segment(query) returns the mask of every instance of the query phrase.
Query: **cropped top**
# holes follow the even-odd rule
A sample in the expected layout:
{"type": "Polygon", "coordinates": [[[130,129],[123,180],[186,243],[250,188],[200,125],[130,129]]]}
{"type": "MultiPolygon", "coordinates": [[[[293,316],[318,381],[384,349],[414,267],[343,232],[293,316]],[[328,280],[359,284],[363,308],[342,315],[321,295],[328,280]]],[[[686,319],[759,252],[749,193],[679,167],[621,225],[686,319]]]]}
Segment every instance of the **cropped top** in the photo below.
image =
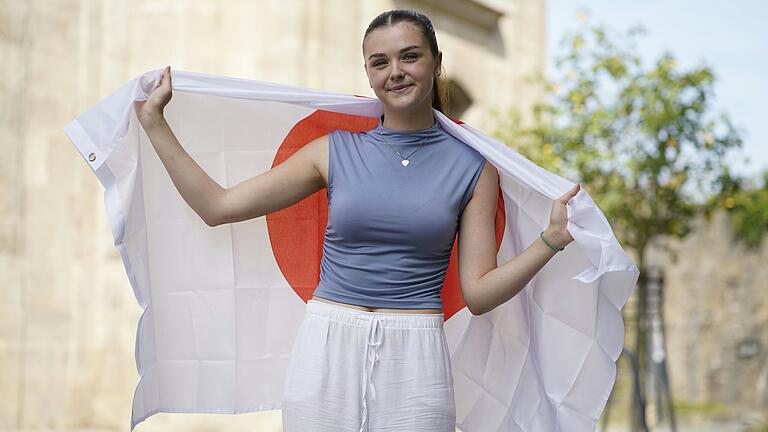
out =
{"type": "Polygon", "coordinates": [[[329,132],[328,201],[328,220],[325,232],[319,282],[314,293],[317,297],[366,307],[408,309],[442,308],[441,292],[461,214],[471,197],[485,161],[480,153],[443,130],[437,121],[431,128],[413,131],[401,131],[383,127],[382,118],[374,129],[359,133],[337,130],[329,132]],[[409,160],[406,167],[403,163],[403,157],[409,160]]]}

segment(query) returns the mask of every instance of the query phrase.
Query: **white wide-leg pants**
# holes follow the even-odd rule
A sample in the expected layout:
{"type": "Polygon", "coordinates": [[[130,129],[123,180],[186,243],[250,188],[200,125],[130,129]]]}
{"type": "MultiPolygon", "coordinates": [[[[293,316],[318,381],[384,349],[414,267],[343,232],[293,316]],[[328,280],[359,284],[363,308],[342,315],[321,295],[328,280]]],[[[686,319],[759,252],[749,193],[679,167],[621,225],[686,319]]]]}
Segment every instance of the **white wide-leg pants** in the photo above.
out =
{"type": "Polygon", "coordinates": [[[284,432],[354,432],[367,431],[454,432],[456,416],[450,357],[443,327],[444,315],[368,312],[309,299],[293,348],[284,386],[282,417],[284,432]]]}

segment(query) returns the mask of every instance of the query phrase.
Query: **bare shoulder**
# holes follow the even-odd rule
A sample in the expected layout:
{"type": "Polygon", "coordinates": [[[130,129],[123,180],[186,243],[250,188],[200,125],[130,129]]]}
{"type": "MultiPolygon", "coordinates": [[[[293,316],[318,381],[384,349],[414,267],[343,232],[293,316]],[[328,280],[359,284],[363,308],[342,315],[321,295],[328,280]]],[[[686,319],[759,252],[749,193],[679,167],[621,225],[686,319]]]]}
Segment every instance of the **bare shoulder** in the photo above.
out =
{"type": "Polygon", "coordinates": [[[327,188],[328,184],[328,170],[329,148],[329,135],[325,134],[311,141],[303,146],[299,151],[305,154],[310,160],[323,179],[323,186],[327,188]]]}
{"type": "Polygon", "coordinates": [[[495,208],[497,198],[499,190],[499,177],[496,167],[490,162],[486,160],[476,184],[474,190],[467,207],[475,207],[495,208]]]}
{"type": "Polygon", "coordinates": [[[486,159],[483,166],[479,179],[478,178],[478,183],[482,182],[486,183],[497,184],[499,179],[498,172],[495,166],[491,162],[486,159]]]}

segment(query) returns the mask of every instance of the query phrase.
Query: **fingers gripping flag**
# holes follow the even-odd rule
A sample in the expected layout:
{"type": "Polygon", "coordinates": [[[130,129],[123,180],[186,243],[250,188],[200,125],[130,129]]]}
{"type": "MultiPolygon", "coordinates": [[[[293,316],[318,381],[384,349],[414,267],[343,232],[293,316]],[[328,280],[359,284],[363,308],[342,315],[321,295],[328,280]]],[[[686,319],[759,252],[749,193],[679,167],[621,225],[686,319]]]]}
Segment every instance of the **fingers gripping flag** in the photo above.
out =
{"type": "MultiPolygon", "coordinates": [[[[133,398],[131,427],[159,412],[237,413],[280,409],[284,379],[294,339],[307,302],[317,284],[327,212],[327,195],[321,191],[288,208],[248,221],[209,228],[181,198],[137,120],[132,101],[145,99],[163,74],[155,69],[138,76],[66,125],[65,132],[103,185],[108,220],[134,294],[143,311],[137,327],[135,354],[140,379],[133,398]]],[[[568,229],[576,241],[556,256],[513,298],[485,315],[473,316],[460,296],[455,245],[442,293],[454,381],[458,427],[465,432],[512,431],[593,431],[613,386],[616,373],[615,362],[623,347],[624,327],[620,312],[636,283],[639,271],[620,246],[603,214],[583,188],[568,204],[568,229]]],[[[173,99],[165,109],[165,117],[187,152],[218,183],[227,188],[276,166],[309,141],[337,128],[360,132],[374,127],[383,110],[380,100],[279,84],[180,71],[173,71],[173,99]]],[[[493,138],[434,111],[443,129],[482,154],[499,171],[500,191],[496,217],[497,262],[501,266],[533,242],[547,224],[553,201],[571,188],[573,183],[541,168],[493,138]]]]}

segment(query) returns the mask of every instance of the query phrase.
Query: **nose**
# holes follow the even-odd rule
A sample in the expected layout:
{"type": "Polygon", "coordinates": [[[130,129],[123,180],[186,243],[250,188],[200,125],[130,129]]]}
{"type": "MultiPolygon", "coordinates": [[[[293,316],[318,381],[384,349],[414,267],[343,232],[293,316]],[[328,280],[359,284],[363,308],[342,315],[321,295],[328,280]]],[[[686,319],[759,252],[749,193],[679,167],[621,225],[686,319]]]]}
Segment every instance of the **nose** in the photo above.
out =
{"type": "Polygon", "coordinates": [[[392,81],[398,81],[402,79],[404,75],[403,71],[400,67],[398,62],[393,62],[392,64],[391,73],[390,73],[392,81]]]}

